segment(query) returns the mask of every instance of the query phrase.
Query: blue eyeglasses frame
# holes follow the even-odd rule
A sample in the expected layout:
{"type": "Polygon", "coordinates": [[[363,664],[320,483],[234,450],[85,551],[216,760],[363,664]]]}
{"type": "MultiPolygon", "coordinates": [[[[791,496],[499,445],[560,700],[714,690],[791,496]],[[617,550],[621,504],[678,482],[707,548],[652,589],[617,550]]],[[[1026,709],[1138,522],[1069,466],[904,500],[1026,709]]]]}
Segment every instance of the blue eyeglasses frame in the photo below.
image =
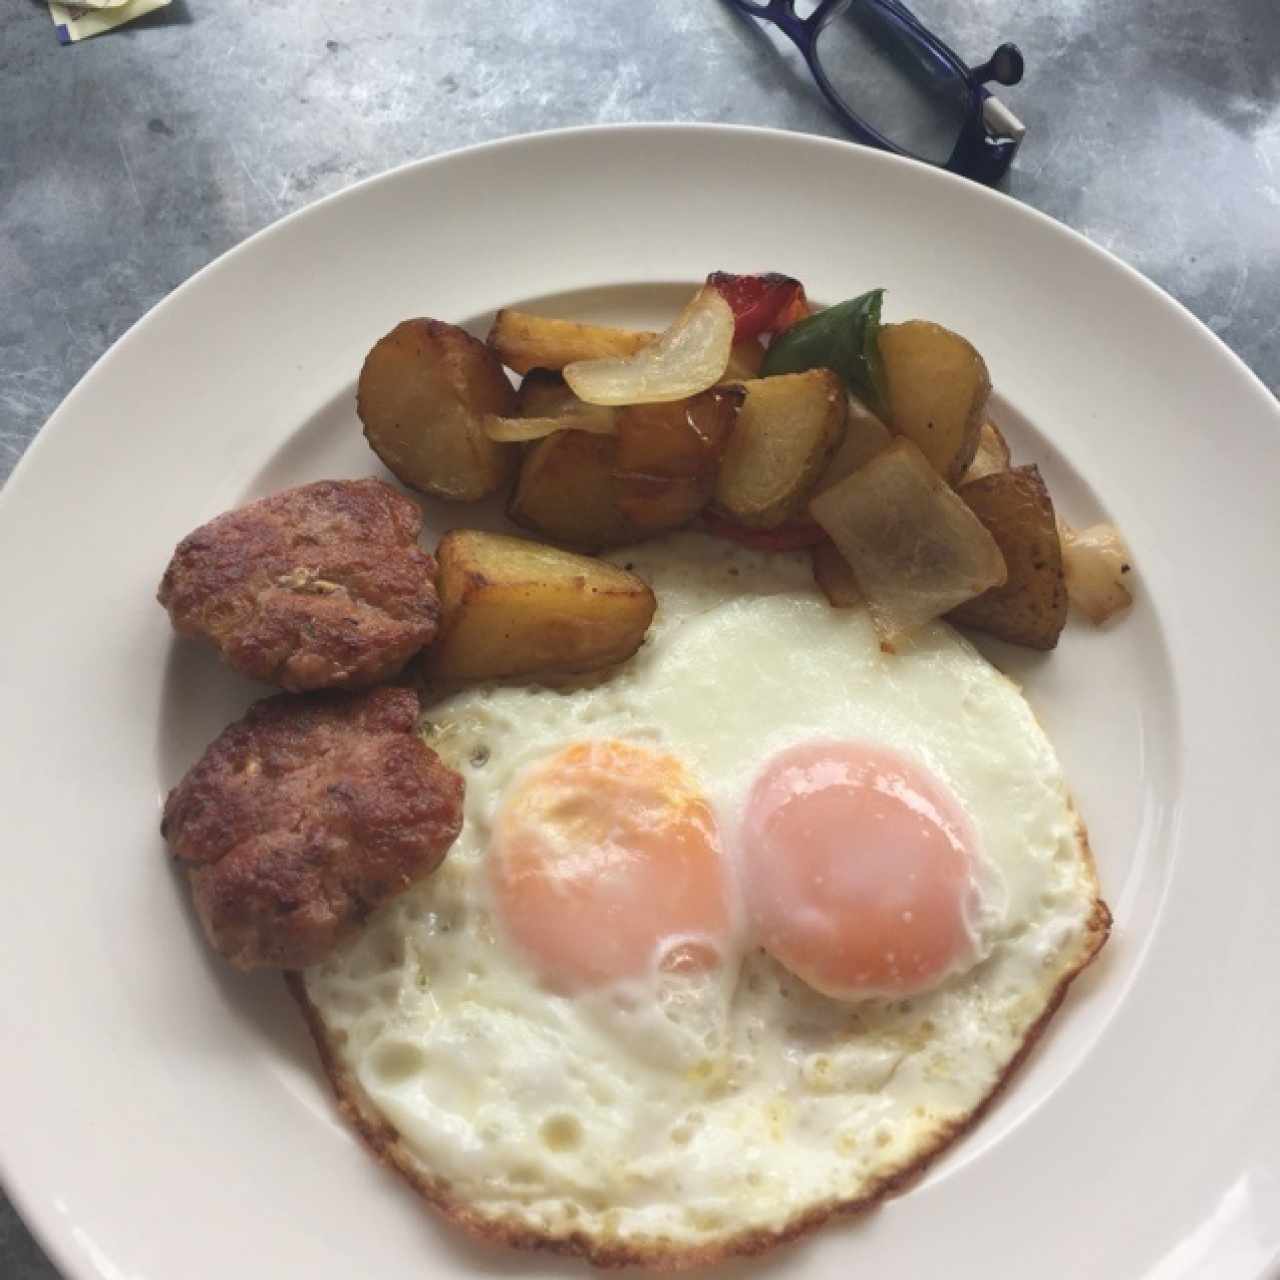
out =
{"type": "Polygon", "coordinates": [[[809,16],[802,18],[795,11],[795,0],[725,0],[737,13],[776,25],[799,50],[822,93],[849,132],[861,143],[911,158],[924,159],[894,143],[852,111],[829,80],[816,51],[821,30],[856,3],[874,9],[922,54],[922,63],[934,76],[958,79],[964,85],[968,99],[961,131],[950,156],[941,167],[985,184],[994,183],[1008,171],[1025,129],[985,87],[989,82],[1009,86],[1019,83],[1025,70],[1022,54],[1016,45],[1003,42],[983,64],[971,69],[952,49],[934,35],[898,0],[822,0],[809,16]]]}

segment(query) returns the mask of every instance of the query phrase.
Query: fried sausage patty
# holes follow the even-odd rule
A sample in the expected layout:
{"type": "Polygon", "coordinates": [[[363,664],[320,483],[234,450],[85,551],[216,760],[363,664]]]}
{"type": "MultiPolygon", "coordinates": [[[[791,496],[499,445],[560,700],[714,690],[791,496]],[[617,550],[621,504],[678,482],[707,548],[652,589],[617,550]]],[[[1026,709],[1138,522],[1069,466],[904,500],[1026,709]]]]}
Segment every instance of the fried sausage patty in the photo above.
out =
{"type": "Polygon", "coordinates": [[[279,695],[256,703],[242,719],[225,729],[167,798],[161,829],[177,859],[187,867],[199,918],[213,947],[240,969],[270,966],[296,970],[318,962],[357,928],[373,910],[437,867],[462,826],[463,778],[440,761],[418,736],[418,696],[406,688],[381,688],[365,693],[326,692],[303,696],[279,695]]]}
{"type": "Polygon", "coordinates": [[[177,547],[157,594],[180,634],[207,636],[233,667],[249,677],[296,691],[328,687],[361,688],[394,676],[435,634],[439,614],[434,559],[416,545],[423,518],[416,503],[379,480],[325,481],[293,488],[222,515],[188,535],[177,547]]]}

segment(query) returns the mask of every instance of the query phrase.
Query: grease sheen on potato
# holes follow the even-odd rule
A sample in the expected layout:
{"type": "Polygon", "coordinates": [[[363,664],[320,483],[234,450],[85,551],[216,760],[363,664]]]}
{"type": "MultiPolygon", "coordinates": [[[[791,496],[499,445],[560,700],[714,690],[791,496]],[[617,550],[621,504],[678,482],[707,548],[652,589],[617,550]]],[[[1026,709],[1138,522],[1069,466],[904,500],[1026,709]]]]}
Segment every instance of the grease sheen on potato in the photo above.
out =
{"type": "Polygon", "coordinates": [[[357,408],[369,444],[396,477],[411,488],[446,499],[475,500],[498,491],[510,477],[519,454],[514,446],[490,440],[481,426],[486,415],[511,416],[515,409],[515,392],[492,351],[456,325],[424,318],[404,320],[376,344],[365,359],[358,383],[357,408]]]}
{"type": "Polygon", "coordinates": [[[617,664],[632,655],[643,640],[657,604],[652,590],[636,576],[610,564],[520,538],[475,531],[456,530],[443,535],[437,550],[442,618],[439,639],[423,656],[426,673],[440,679],[486,679],[516,676],[539,677],[582,673],[617,664]]]}

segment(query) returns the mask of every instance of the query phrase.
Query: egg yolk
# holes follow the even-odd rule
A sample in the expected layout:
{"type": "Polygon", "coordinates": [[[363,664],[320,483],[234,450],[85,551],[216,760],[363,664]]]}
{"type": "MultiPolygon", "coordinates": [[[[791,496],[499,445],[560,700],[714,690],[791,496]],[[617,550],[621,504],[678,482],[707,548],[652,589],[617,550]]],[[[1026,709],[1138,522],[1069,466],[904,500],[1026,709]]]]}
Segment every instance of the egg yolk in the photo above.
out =
{"type": "Polygon", "coordinates": [[[761,945],[784,966],[819,991],[835,997],[904,996],[930,988],[952,972],[968,967],[976,957],[971,919],[977,905],[972,836],[965,816],[950,793],[921,767],[889,750],[860,743],[803,744],[775,756],[753,786],[744,819],[742,850],[750,914],[761,945]]]}
{"type": "Polygon", "coordinates": [[[646,974],[658,966],[677,971],[707,969],[718,963],[731,927],[731,904],[718,835],[710,807],[676,758],[620,740],[577,742],[527,770],[504,798],[489,851],[491,875],[501,919],[552,986],[565,991],[646,974]]]}

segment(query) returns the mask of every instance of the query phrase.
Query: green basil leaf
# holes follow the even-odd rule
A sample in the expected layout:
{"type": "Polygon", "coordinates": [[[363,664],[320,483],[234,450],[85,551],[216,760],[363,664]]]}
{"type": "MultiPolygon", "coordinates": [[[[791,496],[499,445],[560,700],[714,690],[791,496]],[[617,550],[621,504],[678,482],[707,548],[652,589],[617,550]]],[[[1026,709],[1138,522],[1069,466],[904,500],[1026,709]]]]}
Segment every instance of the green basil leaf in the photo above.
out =
{"type": "Polygon", "coordinates": [[[799,372],[818,367],[831,368],[843,378],[848,389],[882,415],[885,409],[884,378],[878,343],[884,289],[880,288],[819,312],[795,324],[772,340],[762,366],[762,376],[799,372]]]}

